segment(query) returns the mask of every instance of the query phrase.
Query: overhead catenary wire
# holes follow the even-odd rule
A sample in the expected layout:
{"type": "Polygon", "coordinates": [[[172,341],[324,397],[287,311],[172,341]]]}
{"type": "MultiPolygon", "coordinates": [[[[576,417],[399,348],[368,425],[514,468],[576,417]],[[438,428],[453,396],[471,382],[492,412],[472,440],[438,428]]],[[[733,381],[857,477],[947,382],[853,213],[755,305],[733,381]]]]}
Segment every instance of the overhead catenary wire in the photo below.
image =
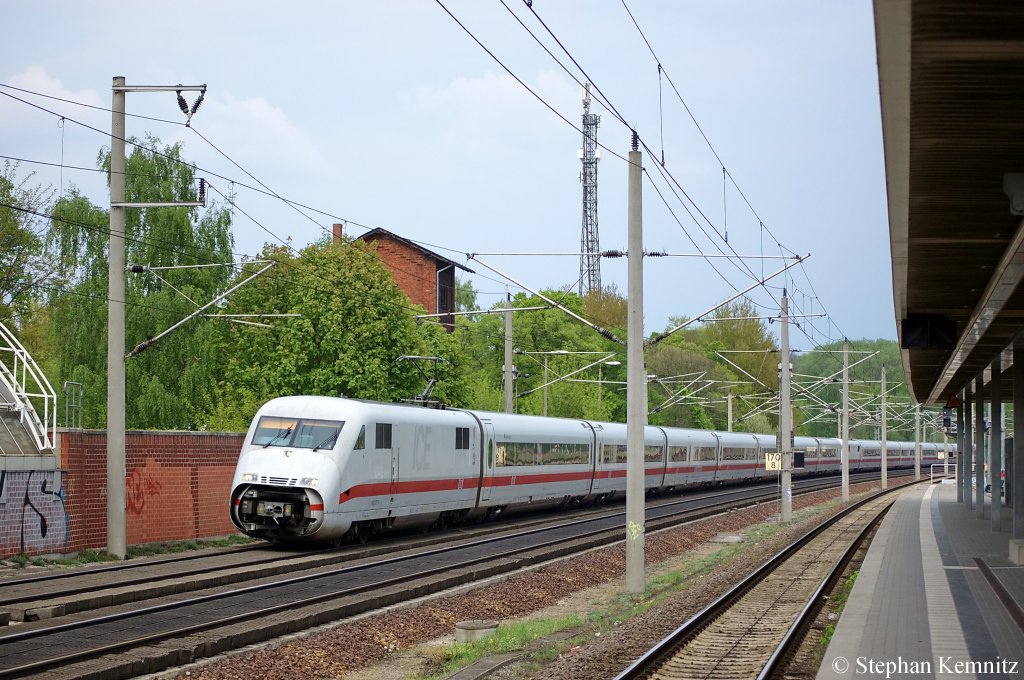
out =
{"type": "MultiPolygon", "coordinates": [[[[251,191],[275,198],[289,205],[294,209],[301,208],[368,231],[374,228],[353,219],[342,217],[333,213],[315,208],[298,201],[286,198],[267,188],[256,187],[244,182],[233,179],[211,170],[165,154],[156,149],[152,149],[130,138],[125,139],[114,138],[167,159],[190,167],[207,175],[230,182],[232,186],[236,185],[251,191]]],[[[0,90],[0,94],[59,118],[69,121],[106,137],[111,137],[109,133],[96,127],[15,96],[0,90]]],[[[461,254],[460,250],[445,246],[410,238],[406,240],[428,247],[461,254]]],[[[70,166],[26,159],[15,159],[21,161],[55,166],[63,168],[68,167],[81,170],[93,171],[96,169],[77,166],[70,166]]],[[[248,175],[252,176],[220,149],[214,145],[198,131],[193,129],[196,133],[222,155],[248,175]]],[[[27,90],[22,90],[27,93],[59,100],[74,104],[91,107],[90,105],[27,90]]],[[[185,125],[178,121],[164,121],[160,119],[153,119],[180,125],[185,125]]],[[[315,223],[322,229],[326,230],[325,226],[315,223]]],[[[126,176],[134,176],[134,173],[125,173],[126,176]]],[[[487,279],[494,282],[499,282],[493,279],[487,279]]],[[[254,180],[262,184],[254,176],[254,180]]],[[[0,87],[6,87],[1,82],[0,87]]],[[[158,178],[162,176],[152,176],[158,178]]]]}
{"type": "MultiPolygon", "coordinates": [[[[370,229],[370,227],[358,223],[351,220],[347,220],[323,211],[316,210],[297,202],[282,198],[281,196],[268,188],[264,189],[258,189],[242,182],[237,182],[217,173],[209,173],[216,177],[230,181],[234,187],[235,184],[279,199],[289,204],[294,204],[293,207],[298,206],[307,208],[343,221],[363,228],[370,229]]],[[[236,209],[251,221],[270,235],[287,248],[297,253],[298,251],[294,249],[286,239],[283,239],[237,205],[237,201],[230,199],[214,186],[210,184],[211,189],[215,191],[231,204],[233,209],[236,209]]],[[[99,129],[77,120],[62,115],[33,103],[24,100],[4,92],[0,91],[0,93],[34,107],[52,115],[71,121],[95,132],[106,135],[106,133],[99,129]]],[[[209,172],[195,165],[161,152],[157,149],[148,147],[130,139],[123,139],[125,142],[154,154],[196,169],[209,172]]],[[[244,172],[258,182],[260,181],[254,177],[231,159],[222,151],[218,148],[214,147],[223,155],[244,172]]],[[[212,142],[196,131],[202,138],[213,146],[212,142]]],[[[148,243],[143,239],[129,239],[142,243],[148,243]]],[[[81,226],[97,228],[93,225],[78,224],[81,226]]],[[[412,312],[418,311],[412,308],[406,307],[406,309],[412,312]]],[[[100,228],[103,232],[109,234],[109,230],[100,228]]],[[[444,248],[453,252],[459,252],[453,249],[444,248]]],[[[431,244],[426,244],[432,247],[441,247],[431,244]]],[[[91,168],[81,168],[83,169],[92,170],[91,168]]],[[[60,163],[62,168],[64,163],[60,163]]]]}
{"type": "MultiPolygon", "coordinates": [[[[294,202],[289,202],[281,197],[277,195],[272,192],[269,192],[268,195],[273,196],[287,202],[291,205],[293,206],[293,208],[297,210],[296,205],[300,205],[302,204],[297,204],[294,202]]],[[[368,228],[370,228],[365,226],[367,225],[361,225],[356,222],[354,222],[351,220],[342,220],[348,222],[349,222],[361,227],[368,228]]],[[[431,247],[440,248],[437,246],[431,245],[431,247]]],[[[253,188],[248,186],[247,186],[247,188],[253,188]]],[[[179,125],[181,124],[179,123],[175,123],[179,125]]],[[[330,214],[328,213],[323,213],[326,214],[330,214]]],[[[322,228],[325,228],[322,226],[321,224],[322,228]]],[[[307,217],[308,219],[308,214],[307,217]]]]}

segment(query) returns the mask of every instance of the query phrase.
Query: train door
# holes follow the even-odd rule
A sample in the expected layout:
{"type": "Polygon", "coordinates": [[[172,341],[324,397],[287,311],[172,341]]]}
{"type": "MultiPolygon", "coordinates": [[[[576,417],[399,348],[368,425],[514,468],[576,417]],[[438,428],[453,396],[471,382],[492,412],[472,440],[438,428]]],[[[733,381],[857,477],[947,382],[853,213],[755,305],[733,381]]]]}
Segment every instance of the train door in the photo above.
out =
{"type": "Polygon", "coordinates": [[[495,449],[493,423],[489,420],[485,419],[481,419],[482,431],[482,439],[483,445],[481,459],[481,473],[479,497],[480,502],[489,500],[490,495],[495,463],[495,449]]]}
{"type": "Polygon", "coordinates": [[[706,433],[709,434],[714,438],[715,457],[711,464],[715,473],[711,476],[713,481],[720,481],[723,477],[720,471],[722,457],[721,456],[721,441],[717,434],[710,431],[706,433]]]}
{"type": "Polygon", "coordinates": [[[668,461],[668,433],[661,427],[653,427],[660,434],[659,445],[661,449],[660,468],[658,474],[654,477],[655,481],[654,488],[663,489],[666,485],[666,480],[668,461]]]}
{"type": "Polygon", "coordinates": [[[399,447],[393,444],[393,425],[389,423],[377,423],[375,427],[374,440],[374,446],[378,455],[384,457],[386,461],[389,457],[390,479],[388,496],[389,498],[389,507],[395,507],[399,489],[399,447]]]}
{"type": "Polygon", "coordinates": [[[592,434],[592,443],[591,447],[592,453],[590,464],[591,468],[590,473],[590,485],[588,491],[588,495],[595,493],[597,485],[596,476],[596,471],[600,466],[599,460],[602,455],[602,443],[600,434],[603,430],[602,425],[584,420],[584,427],[589,428],[592,434]]]}
{"type": "Polygon", "coordinates": [[[395,505],[395,499],[398,495],[399,479],[399,447],[393,447],[391,450],[391,475],[390,492],[391,504],[395,505]]]}

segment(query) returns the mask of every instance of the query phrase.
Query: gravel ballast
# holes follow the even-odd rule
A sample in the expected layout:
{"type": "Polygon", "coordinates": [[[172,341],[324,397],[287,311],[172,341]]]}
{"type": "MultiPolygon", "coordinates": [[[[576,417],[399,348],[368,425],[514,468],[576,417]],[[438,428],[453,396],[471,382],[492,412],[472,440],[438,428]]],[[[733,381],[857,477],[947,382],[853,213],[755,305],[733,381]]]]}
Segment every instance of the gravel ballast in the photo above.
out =
{"type": "MultiPolygon", "coordinates": [[[[501,621],[526,616],[558,602],[563,597],[622,576],[625,570],[625,551],[622,543],[507,577],[491,584],[454,595],[443,595],[417,605],[338,624],[276,645],[236,652],[222,658],[161,676],[209,680],[245,678],[341,678],[409,648],[453,633],[456,622],[468,619],[492,619],[501,621]]],[[[611,678],[651,645],[811,527],[840,510],[834,506],[786,528],[757,543],[748,545],[735,557],[694,582],[682,592],[587,644],[572,648],[533,676],[537,678],[611,678]]],[[[779,505],[769,503],[694,522],[645,537],[646,564],[654,565],[700,547],[719,533],[738,532],[776,516],[779,505]]],[[[839,492],[837,488],[794,497],[795,511],[837,499],[839,492]]],[[[875,482],[851,485],[851,495],[878,489],[875,482]]]]}

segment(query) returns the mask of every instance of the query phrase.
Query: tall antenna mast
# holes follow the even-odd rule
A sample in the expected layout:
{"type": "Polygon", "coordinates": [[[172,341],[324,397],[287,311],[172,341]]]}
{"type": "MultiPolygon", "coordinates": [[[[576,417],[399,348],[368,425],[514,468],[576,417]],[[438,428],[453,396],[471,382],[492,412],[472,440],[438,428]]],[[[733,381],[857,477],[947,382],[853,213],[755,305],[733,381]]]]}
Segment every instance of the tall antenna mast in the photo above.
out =
{"type": "Polygon", "coordinates": [[[597,147],[597,131],[600,121],[600,115],[590,113],[590,82],[584,85],[582,94],[583,108],[582,124],[583,136],[582,148],[577,152],[582,164],[581,181],[583,189],[582,196],[582,208],[581,251],[579,294],[584,296],[592,292],[601,292],[601,287],[597,202],[597,165],[600,158],[600,151],[597,147]]]}

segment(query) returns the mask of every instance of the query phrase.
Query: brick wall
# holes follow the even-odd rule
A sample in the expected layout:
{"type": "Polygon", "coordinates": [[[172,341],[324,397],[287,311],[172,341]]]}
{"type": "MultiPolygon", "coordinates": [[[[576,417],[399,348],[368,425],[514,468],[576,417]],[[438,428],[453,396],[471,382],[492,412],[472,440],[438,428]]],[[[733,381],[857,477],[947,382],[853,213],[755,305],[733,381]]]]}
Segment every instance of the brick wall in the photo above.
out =
{"type": "Polygon", "coordinates": [[[436,288],[437,266],[436,261],[420,251],[402,242],[382,237],[366,239],[375,245],[377,253],[385,265],[390,269],[397,284],[413,303],[421,305],[430,313],[438,312],[436,288]]]}
{"type": "MultiPolygon", "coordinates": [[[[214,537],[237,533],[227,516],[230,485],[244,435],[233,433],[164,432],[126,432],[127,544],[214,537]]],[[[0,504],[5,496],[20,507],[29,518],[16,530],[10,530],[11,521],[0,526],[0,558],[20,553],[47,554],[105,547],[106,541],[106,433],[97,431],[61,431],[62,471],[10,473],[0,489],[0,504]],[[26,532],[30,540],[21,538],[26,532]]]]}

